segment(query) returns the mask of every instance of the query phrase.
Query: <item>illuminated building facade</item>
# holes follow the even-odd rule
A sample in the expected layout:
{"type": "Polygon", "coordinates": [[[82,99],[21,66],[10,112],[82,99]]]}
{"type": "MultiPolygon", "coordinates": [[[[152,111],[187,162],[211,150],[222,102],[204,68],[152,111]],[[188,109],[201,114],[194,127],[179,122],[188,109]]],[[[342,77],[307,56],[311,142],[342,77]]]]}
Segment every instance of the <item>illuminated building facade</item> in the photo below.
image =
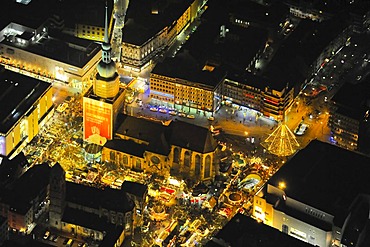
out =
{"type": "Polygon", "coordinates": [[[289,108],[292,104],[294,99],[294,88],[288,88],[288,86],[286,87],[280,91],[281,90],[275,90],[268,87],[266,87],[264,91],[261,92],[261,96],[263,100],[263,106],[261,110],[261,112],[264,116],[268,117],[272,117],[274,119],[278,121],[283,121],[285,113],[289,108]]]}
{"type": "Polygon", "coordinates": [[[143,172],[154,173],[166,176],[171,175],[178,175],[195,179],[199,181],[211,180],[215,174],[215,155],[217,147],[217,143],[208,129],[180,121],[173,121],[167,126],[163,125],[159,122],[155,122],[141,118],[135,118],[124,114],[120,127],[116,130],[116,137],[121,139],[116,139],[106,143],[102,151],[102,161],[116,164],[117,166],[143,172]]]}
{"type": "Polygon", "coordinates": [[[84,90],[88,87],[90,79],[94,75],[95,67],[100,57],[100,50],[98,45],[91,41],[76,38],[61,33],[49,32],[44,24],[42,24],[36,28],[32,28],[12,22],[1,31],[0,41],[0,63],[13,71],[51,82],[54,80],[68,84],[79,89],[84,90]]]}
{"type": "Polygon", "coordinates": [[[51,84],[29,77],[7,70],[5,70],[3,66],[0,71],[0,110],[0,154],[11,158],[22,150],[22,148],[34,138],[42,127],[48,120],[52,116],[54,108],[53,109],[51,84]]]}
{"type": "Polygon", "coordinates": [[[368,157],[329,144],[314,140],[304,149],[295,154],[268,182],[254,197],[253,210],[253,217],[291,236],[313,245],[322,247],[337,246],[365,246],[370,237],[368,229],[370,225],[369,214],[369,203],[368,198],[370,194],[368,157]],[[353,234],[353,225],[357,226],[357,233],[353,234]],[[347,168],[351,163],[351,169],[347,168]]]}
{"type": "Polygon", "coordinates": [[[138,72],[150,65],[151,61],[155,56],[163,53],[172,43],[176,41],[176,37],[196,18],[206,1],[202,0],[174,1],[168,0],[166,4],[162,5],[158,3],[150,3],[142,0],[140,1],[134,1],[130,2],[127,11],[125,24],[123,29],[121,62],[124,69],[138,72]]]}
{"type": "MultiPolygon", "coordinates": [[[[180,106],[187,106],[193,108],[212,112],[216,107],[214,92],[216,87],[202,83],[196,83],[185,79],[177,78],[170,77],[158,72],[159,66],[157,66],[152,72],[150,78],[150,98],[156,100],[167,103],[169,106],[173,107],[177,105],[180,106]]],[[[205,74],[211,72],[201,72],[205,74]]],[[[179,69],[184,69],[180,67],[179,69]]]]}
{"type": "MultiPolygon", "coordinates": [[[[104,43],[102,45],[102,58],[97,67],[97,73],[93,81],[93,86],[85,95],[83,99],[83,115],[84,139],[102,146],[103,142],[100,138],[104,138],[109,140],[113,138],[113,131],[116,118],[123,105],[124,99],[124,89],[120,87],[119,76],[116,70],[116,66],[114,62],[111,58],[111,47],[108,40],[108,32],[105,33],[104,43]]],[[[106,6],[106,29],[107,31],[108,19],[108,11],[106,6]]]]}

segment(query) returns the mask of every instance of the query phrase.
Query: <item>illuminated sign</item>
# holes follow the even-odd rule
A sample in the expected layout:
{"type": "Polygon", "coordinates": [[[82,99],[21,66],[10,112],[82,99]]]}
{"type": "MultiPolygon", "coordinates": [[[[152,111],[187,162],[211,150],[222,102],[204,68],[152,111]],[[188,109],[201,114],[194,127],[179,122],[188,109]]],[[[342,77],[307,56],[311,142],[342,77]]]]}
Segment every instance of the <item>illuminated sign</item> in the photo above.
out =
{"type": "Polygon", "coordinates": [[[0,155],[4,155],[4,156],[6,155],[5,150],[5,138],[4,136],[0,136],[0,155]]]}
{"type": "Polygon", "coordinates": [[[103,102],[90,99],[84,97],[84,103],[83,107],[84,113],[83,117],[84,125],[84,139],[92,138],[90,136],[99,136],[104,137],[107,139],[112,139],[112,130],[113,124],[112,105],[103,102]]]}

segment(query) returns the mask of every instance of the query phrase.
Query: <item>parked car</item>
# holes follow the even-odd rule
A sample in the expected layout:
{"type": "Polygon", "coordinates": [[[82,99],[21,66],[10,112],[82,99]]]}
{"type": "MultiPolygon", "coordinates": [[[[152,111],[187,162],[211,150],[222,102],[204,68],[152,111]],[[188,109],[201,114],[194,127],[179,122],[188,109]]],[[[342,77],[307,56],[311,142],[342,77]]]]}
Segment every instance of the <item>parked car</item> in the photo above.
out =
{"type": "Polygon", "coordinates": [[[50,234],[50,232],[48,231],[46,231],[43,237],[45,240],[48,239],[48,238],[50,234]]]}
{"type": "Polygon", "coordinates": [[[309,126],[308,125],[304,123],[300,123],[294,131],[295,134],[299,136],[303,135],[305,133],[309,126]]]}

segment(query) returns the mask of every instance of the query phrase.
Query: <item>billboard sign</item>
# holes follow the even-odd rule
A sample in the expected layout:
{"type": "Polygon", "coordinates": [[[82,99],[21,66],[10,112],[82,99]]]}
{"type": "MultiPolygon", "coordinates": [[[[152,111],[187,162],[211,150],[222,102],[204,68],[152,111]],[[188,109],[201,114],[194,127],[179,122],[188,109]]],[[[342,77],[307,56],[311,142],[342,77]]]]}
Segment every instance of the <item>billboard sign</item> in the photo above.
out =
{"type": "Polygon", "coordinates": [[[101,101],[93,100],[95,99],[84,98],[83,112],[84,132],[84,139],[90,139],[99,137],[104,137],[109,140],[112,139],[113,119],[112,105],[101,101]]]}

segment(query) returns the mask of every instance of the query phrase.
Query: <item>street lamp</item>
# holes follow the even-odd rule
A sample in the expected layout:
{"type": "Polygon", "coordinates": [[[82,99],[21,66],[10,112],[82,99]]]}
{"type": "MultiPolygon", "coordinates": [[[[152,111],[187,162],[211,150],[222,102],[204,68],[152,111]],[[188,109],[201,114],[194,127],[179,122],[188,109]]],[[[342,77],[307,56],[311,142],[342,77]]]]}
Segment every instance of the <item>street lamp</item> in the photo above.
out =
{"type": "Polygon", "coordinates": [[[286,187],[286,183],[283,181],[281,181],[281,183],[280,181],[278,185],[279,189],[284,190],[286,187]]]}

